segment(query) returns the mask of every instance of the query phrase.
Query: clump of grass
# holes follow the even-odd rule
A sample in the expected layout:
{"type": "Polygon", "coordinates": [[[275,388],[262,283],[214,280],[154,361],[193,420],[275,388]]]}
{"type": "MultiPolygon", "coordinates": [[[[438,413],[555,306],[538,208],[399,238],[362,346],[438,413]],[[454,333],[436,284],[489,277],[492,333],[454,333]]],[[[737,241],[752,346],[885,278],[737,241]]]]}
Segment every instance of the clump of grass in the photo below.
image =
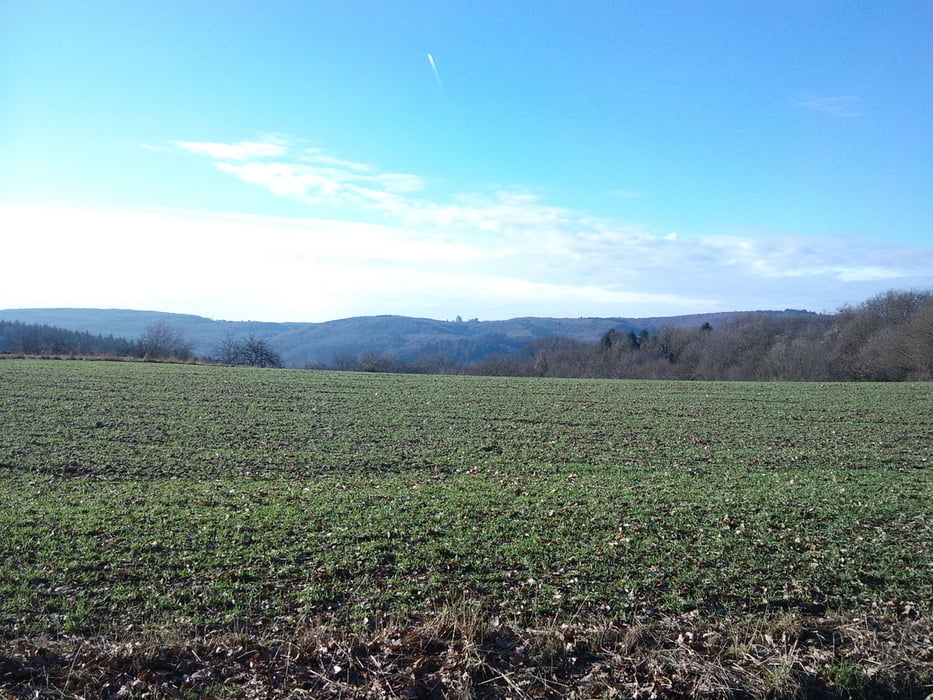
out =
{"type": "Polygon", "coordinates": [[[847,659],[836,659],[825,670],[825,675],[835,688],[837,694],[843,698],[855,698],[862,697],[868,683],[868,678],[864,670],[854,663],[847,659]]]}

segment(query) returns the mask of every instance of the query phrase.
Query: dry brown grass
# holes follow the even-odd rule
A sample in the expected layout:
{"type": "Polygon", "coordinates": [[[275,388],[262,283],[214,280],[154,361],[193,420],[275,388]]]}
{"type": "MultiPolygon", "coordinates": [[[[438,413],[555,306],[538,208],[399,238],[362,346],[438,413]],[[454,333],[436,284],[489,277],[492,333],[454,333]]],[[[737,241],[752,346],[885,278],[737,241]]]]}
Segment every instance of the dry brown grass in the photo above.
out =
{"type": "Polygon", "coordinates": [[[704,620],[696,616],[648,617],[623,624],[564,624],[535,629],[517,627],[486,613],[478,601],[465,601],[399,624],[369,623],[365,631],[350,634],[323,623],[309,624],[288,634],[265,638],[227,632],[180,639],[164,633],[115,641],[102,639],[10,640],[0,644],[0,689],[4,698],[152,698],[156,697],[277,698],[620,698],[689,697],[732,698],[887,697],[926,698],[933,692],[933,617],[916,615],[878,621],[866,618],[817,617],[788,613],[778,616],[704,620]]]}

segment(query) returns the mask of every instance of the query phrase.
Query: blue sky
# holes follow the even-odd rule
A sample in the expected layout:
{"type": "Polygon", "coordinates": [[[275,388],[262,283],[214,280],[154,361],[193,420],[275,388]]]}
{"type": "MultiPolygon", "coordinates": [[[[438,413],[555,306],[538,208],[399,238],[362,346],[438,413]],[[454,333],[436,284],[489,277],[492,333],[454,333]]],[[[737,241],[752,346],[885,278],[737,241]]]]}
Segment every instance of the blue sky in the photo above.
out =
{"type": "Polygon", "coordinates": [[[7,260],[0,307],[80,306],[158,309],[230,319],[317,320],[386,313],[433,317],[640,316],[783,307],[829,311],[891,288],[933,288],[933,4],[926,2],[568,2],[384,1],[156,2],[5,0],[0,5],[0,229],[7,260]]]}

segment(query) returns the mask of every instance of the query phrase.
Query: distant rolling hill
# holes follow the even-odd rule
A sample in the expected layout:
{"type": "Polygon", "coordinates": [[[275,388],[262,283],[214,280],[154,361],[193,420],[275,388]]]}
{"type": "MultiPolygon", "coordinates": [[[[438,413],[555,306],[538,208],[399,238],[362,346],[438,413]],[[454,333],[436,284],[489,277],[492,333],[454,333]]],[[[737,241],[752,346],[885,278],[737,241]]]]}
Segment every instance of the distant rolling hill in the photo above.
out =
{"type": "Polygon", "coordinates": [[[651,330],[664,325],[697,326],[706,322],[716,325],[739,314],[734,312],[651,318],[544,318],[532,317],[495,321],[447,321],[399,316],[377,316],[357,317],[318,323],[290,322],[221,321],[193,315],[148,311],[113,309],[47,308],[0,310],[0,320],[18,321],[131,339],[139,337],[152,323],[164,323],[182,332],[198,355],[207,356],[227,337],[242,337],[251,334],[267,340],[281,356],[287,366],[300,367],[313,363],[333,364],[335,358],[353,357],[369,350],[408,362],[427,355],[442,353],[459,362],[479,361],[494,354],[517,352],[533,339],[560,336],[593,343],[609,330],[628,331],[651,330]]]}

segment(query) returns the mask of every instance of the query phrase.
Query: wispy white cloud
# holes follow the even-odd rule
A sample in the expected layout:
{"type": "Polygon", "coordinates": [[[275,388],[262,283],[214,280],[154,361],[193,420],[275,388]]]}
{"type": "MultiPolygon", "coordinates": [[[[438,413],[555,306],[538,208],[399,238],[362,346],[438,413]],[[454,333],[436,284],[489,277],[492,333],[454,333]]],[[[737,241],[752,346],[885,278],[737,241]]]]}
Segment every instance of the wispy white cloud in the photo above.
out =
{"type": "Polygon", "coordinates": [[[834,274],[842,281],[847,282],[853,282],[887,280],[895,280],[909,276],[907,272],[890,268],[886,268],[877,266],[855,266],[845,267],[831,266],[827,268],[827,272],[834,274]]]}
{"type": "Polygon", "coordinates": [[[371,165],[365,164],[339,159],[324,153],[322,149],[318,148],[306,148],[301,155],[301,159],[325,165],[357,172],[370,172],[376,169],[371,165]]]}
{"type": "Polygon", "coordinates": [[[783,284],[788,288],[806,289],[808,285],[834,284],[840,287],[852,284],[869,284],[880,290],[900,286],[928,286],[933,284],[933,247],[890,246],[865,242],[856,242],[834,237],[811,237],[756,233],[741,235],[707,237],[700,242],[710,253],[710,259],[717,268],[726,267],[737,281],[740,277],[765,285],[773,283],[783,284]]]}
{"type": "Polygon", "coordinates": [[[431,196],[431,182],[418,175],[384,171],[372,165],[333,157],[317,149],[296,149],[283,140],[276,143],[284,149],[274,158],[256,156],[235,162],[215,156],[225,149],[201,149],[218,170],[292,200],[343,208],[349,221],[237,219],[237,227],[271,231],[258,239],[275,243],[263,257],[276,272],[268,287],[290,285],[281,275],[314,278],[319,304],[330,298],[328,318],[358,304],[354,313],[406,313],[443,316],[463,312],[488,318],[539,313],[551,315],[658,315],[744,308],[798,307],[828,310],[835,301],[819,301],[848,288],[860,290],[842,301],[858,301],[861,294],[897,285],[933,285],[933,250],[886,247],[828,237],[822,239],[749,230],[705,238],[652,231],[546,203],[535,193],[508,190],[457,194],[441,199],[431,196]]]}
{"type": "Polygon", "coordinates": [[[894,286],[923,287],[933,286],[933,248],[886,248],[837,240],[739,234],[703,239],[661,236],[546,206],[530,195],[498,196],[489,200],[474,198],[453,218],[461,224],[483,214],[491,229],[483,234],[466,227],[446,232],[432,227],[178,211],[112,211],[0,206],[0,229],[16,232],[7,243],[9,258],[26,262],[7,271],[4,306],[117,306],[193,312],[220,318],[311,321],[367,314],[392,313],[448,318],[459,313],[488,319],[528,315],[585,316],[646,316],[787,306],[826,311],[894,286]],[[141,240],[157,240],[143,261],[124,245],[127,230],[141,240]],[[183,284],[165,284],[165,279],[184,280],[183,284]]]}
{"type": "Polygon", "coordinates": [[[851,118],[863,116],[860,108],[861,102],[860,98],[853,96],[826,96],[805,100],[798,103],[801,106],[813,111],[834,117],[851,118]]]}
{"type": "Polygon", "coordinates": [[[272,141],[254,142],[243,142],[232,144],[209,142],[187,142],[179,141],[173,143],[178,147],[193,153],[207,155],[213,158],[224,160],[245,160],[257,157],[276,157],[285,153],[287,148],[281,143],[272,141]]]}
{"type": "Polygon", "coordinates": [[[232,164],[224,162],[215,163],[217,169],[233,175],[246,182],[263,186],[276,195],[293,197],[305,196],[310,187],[324,189],[326,179],[314,174],[310,169],[306,173],[298,166],[288,164],[270,163],[262,163],[232,164]]]}
{"type": "MultiPolygon", "coordinates": [[[[220,144],[189,144],[181,146],[193,152],[205,153],[215,159],[215,167],[246,182],[262,186],[277,195],[301,200],[313,204],[329,204],[338,205],[357,204],[388,211],[397,211],[400,207],[397,195],[418,191],[426,187],[423,178],[408,173],[377,172],[373,166],[334,158],[320,153],[315,149],[307,149],[296,158],[274,159],[253,159],[245,155],[237,160],[246,162],[228,162],[235,159],[222,155],[231,153],[246,154],[249,148],[239,148],[245,144],[231,145],[229,151],[220,144]]],[[[275,155],[286,155],[285,146],[270,143],[277,148],[275,155]]]]}
{"type": "Polygon", "coordinates": [[[725,282],[743,281],[747,283],[816,276],[841,282],[897,280],[917,275],[930,268],[929,251],[921,251],[918,258],[901,254],[880,265],[877,253],[838,239],[784,236],[754,232],[698,239],[669,233],[657,234],[569,209],[545,204],[537,194],[502,190],[491,194],[458,194],[445,201],[435,201],[422,195],[429,184],[420,176],[380,171],[371,165],[332,158],[312,149],[310,155],[318,158],[322,165],[287,162],[216,163],[216,167],[245,181],[258,184],[279,195],[293,197],[309,202],[359,207],[384,217],[392,226],[421,231],[426,236],[453,238],[500,252],[489,257],[502,263],[497,275],[520,263],[526,278],[540,282],[581,284],[581,280],[608,288],[621,284],[634,288],[661,280],[670,281],[670,269],[680,277],[702,281],[710,287],[723,286],[723,270],[727,270],[725,282]]]}

